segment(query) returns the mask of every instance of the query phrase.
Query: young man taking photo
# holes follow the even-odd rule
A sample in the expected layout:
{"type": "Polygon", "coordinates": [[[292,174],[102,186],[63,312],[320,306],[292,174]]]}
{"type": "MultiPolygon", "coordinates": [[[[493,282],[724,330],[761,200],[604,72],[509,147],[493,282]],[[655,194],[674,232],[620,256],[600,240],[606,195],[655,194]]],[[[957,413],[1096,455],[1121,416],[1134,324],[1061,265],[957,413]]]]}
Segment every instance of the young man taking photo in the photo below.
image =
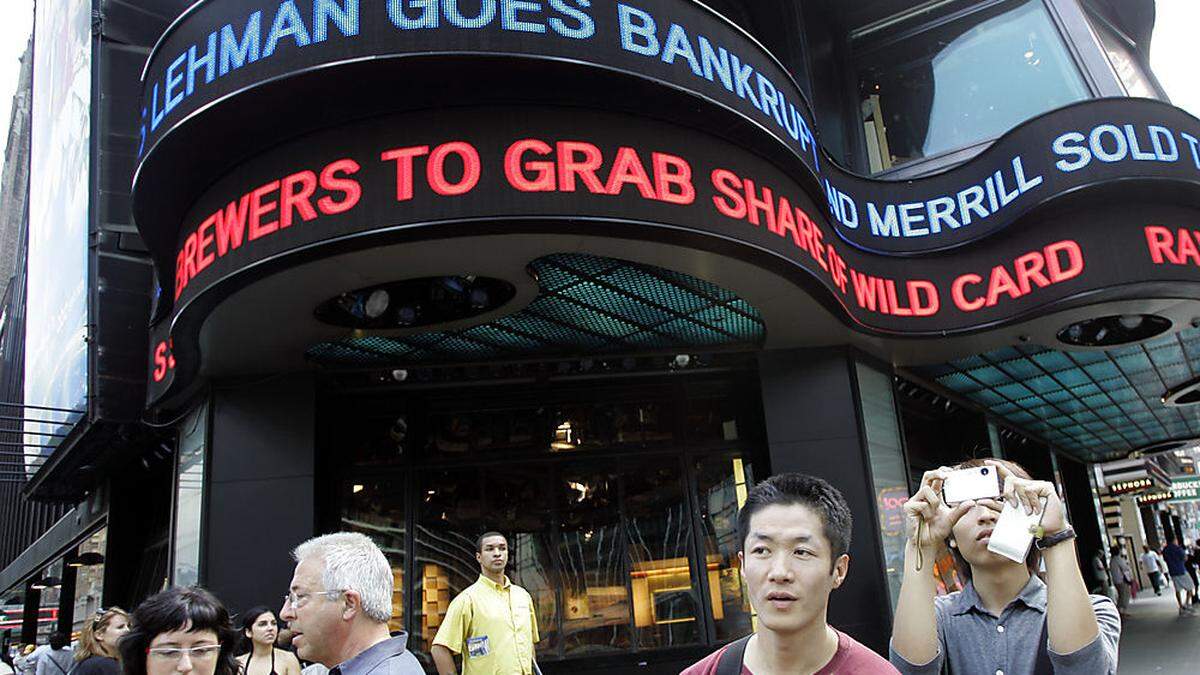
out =
{"type": "Polygon", "coordinates": [[[480,578],[452,600],[434,639],[432,654],[439,675],[458,675],[453,655],[462,655],[463,675],[532,675],[537,671],[534,658],[534,646],[539,640],[535,607],[529,593],[509,580],[505,573],[509,552],[506,537],[498,532],[487,532],[476,540],[476,559],[480,566],[480,578]]]}
{"type": "Polygon", "coordinates": [[[843,583],[848,570],[852,517],[842,494],[823,479],[792,473],[773,476],[753,487],[738,515],[739,560],[750,602],[757,615],[757,632],[726,646],[685,670],[680,675],[852,675],[859,674],[884,675],[897,672],[888,662],[847,635],[829,626],[826,620],[829,594],[843,583]]]}
{"type": "Polygon", "coordinates": [[[909,529],[903,581],[895,616],[890,658],[902,673],[940,674],[946,666],[954,675],[1115,674],[1121,625],[1117,610],[1109,598],[1088,593],[1078,562],[1072,529],[1052,483],[1034,480],[1016,463],[992,460],[971,460],[953,468],[994,467],[1004,483],[1000,500],[967,501],[950,507],[941,500],[941,486],[951,470],[945,467],[925,473],[919,491],[904,506],[909,529]],[[1005,501],[1028,514],[1040,514],[1042,533],[1023,564],[987,550],[1005,501]],[[939,597],[932,567],[942,546],[949,545],[967,583],[962,591],[939,597]],[[1045,567],[1045,581],[1037,575],[1042,561],[1045,567]]]}

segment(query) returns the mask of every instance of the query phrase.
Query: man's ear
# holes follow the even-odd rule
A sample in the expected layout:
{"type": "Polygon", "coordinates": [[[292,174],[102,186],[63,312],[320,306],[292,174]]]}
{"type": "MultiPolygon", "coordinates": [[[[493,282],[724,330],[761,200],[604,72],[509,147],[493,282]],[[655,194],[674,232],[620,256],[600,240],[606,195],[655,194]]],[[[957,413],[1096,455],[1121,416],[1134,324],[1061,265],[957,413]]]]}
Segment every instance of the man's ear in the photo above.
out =
{"type": "Polygon", "coordinates": [[[482,564],[482,552],[477,551],[475,554],[475,557],[477,561],[481,566],[482,564]]]}
{"type": "Polygon", "coordinates": [[[835,562],[833,573],[834,578],[833,583],[833,588],[839,588],[842,584],[848,572],[850,558],[848,554],[842,554],[835,562]]]}
{"type": "Polygon", "coordinates": [[[362,603],[360,594],[356,591],[348,590],[343,593],[345,606],[342,615],[344,620],[352,620],[357,615],[362,613],[362,603]]]}

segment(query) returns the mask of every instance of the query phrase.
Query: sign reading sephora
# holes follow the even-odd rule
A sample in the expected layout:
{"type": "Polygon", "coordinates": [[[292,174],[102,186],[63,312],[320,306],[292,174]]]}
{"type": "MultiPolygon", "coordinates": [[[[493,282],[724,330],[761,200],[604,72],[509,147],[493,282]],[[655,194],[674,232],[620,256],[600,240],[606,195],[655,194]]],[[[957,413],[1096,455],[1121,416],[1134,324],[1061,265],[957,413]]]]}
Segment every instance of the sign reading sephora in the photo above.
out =
{"type": "Polygon", "coordinates": [[[761,45],[707,7],[684,0],[593,1],[583,0],[274,0],[246,3],[239,0],[211,0],[193,7],[155,48],[145,72],[139,157],[144,161],[158,141],[204,107],[233,97],[237,92],[296,73],[369,59],[469,55],[482,66],[467,72],[486,78],[488,58],[548,59],[670,85],[669,90],[700,101],[755,128],[762,142],[791,153],[812,184],[822,186],[820,210],[830,218],[835,232],[853,247],[868,251],[905,254],[934,251],[960,245],[1007,227],[1046,203],[1078,190],[1118,181],[1173,182],[1200,189],[1200,121],[1166,104],[1126,99],[1090,101],[1034,119],[1009,132],[979,157],[947,173],[904,183],[868,179],[840,169],[821,149],[811,108],[791,76],[761,45]]]}

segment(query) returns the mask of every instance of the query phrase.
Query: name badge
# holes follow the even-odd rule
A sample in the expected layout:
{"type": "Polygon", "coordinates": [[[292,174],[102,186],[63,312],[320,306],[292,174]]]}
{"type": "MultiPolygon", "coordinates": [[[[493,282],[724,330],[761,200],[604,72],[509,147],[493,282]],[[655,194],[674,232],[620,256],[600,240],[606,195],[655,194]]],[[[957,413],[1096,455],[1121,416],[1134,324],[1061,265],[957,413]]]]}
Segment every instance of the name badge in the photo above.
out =
{"type": "Polygon", "coordinates": [[[474,658],[484,657],[490,654],[490,646],[488,636],[480,636],[468,638],[467,643],[467,652],[469,657],[474,658]]]}

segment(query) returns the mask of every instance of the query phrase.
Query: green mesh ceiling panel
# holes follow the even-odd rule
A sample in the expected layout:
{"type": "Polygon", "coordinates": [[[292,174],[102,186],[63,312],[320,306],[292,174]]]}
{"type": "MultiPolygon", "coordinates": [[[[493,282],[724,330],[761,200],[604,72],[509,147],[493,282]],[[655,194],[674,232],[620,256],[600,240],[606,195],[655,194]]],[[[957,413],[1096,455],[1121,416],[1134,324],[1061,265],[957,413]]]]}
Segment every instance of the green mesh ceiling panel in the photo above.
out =
{"type": "Polygon", "coordinates": [[[691,348],[698,349],[735,346],[758,347],[765,339],[765,326],[758,312],[751,305],[725,289],[690,276],[655,267],[619,260],[579,254],[555,254],[535,260],[530,266],[539,282],[539,296],[523,310],[488,323],[462,330],[423,333],[401,337],[349,337],[339,341],[319,344],[309,349],[306,357],[320,365],[362,367],[425,363],[470,362],[510,358],[597,355],[691,348]]]}
{"type": "Polygon", "coordinates": [[[1200,329],[1190,328],[1180,333],[1162,336],[1139,345],[1125,346],[1101,352],[1060,351],[1039,346],[1021,346],[1005,348],[945,364],[911,369],[917,374],[936,382],[989,409],[992,413],[1084,460],[1099,461],[1121,457],[1138,448],[1162,441],[1200,437],[1200,406],[1173,408],[1162,405],[1161,396],[1169,389],[1195,378],[1200,370],[1200,329]]]}

